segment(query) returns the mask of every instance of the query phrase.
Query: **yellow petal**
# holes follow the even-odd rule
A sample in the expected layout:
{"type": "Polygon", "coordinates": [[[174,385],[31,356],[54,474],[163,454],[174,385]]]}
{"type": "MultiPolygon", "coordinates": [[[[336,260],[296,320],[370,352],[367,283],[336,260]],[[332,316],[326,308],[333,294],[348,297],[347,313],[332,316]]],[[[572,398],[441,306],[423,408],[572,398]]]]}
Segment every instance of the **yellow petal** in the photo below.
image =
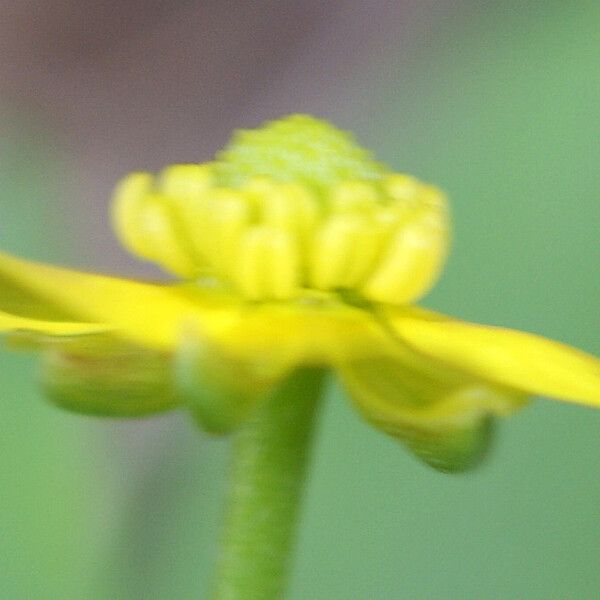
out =
{"type": "Polygon", "coordinates": [[[552,341],[533,334],[512,330],[463,322],[420,309],[399,309],[388,307],[380,307],[381,313],[398,338],[419,352],[432,357],[488,381],[529,394],[545,396],[571,402],[600,407],[600,360],[583,352],[558,342],[552,341]]]}
{"type": "MultiPolygon", "coordinates": [[[[56,305],[42,298],[21,285],[16,285],[13,279],[6,276],[0,267],[0,310],[8,314],[43,321],[79,321],[82,319],[75,319],[72,313],[67,311],[56,305]]],[[[8,328],[10,328],[9,322],[5,319],[8,328]]]]}
{"type": "Polygon", "coordinates": [[[5,297],[13,298],[23,296],[35,300],[35,306],[41,308],[48,307],[68,316],[74,321],[82,320],[97,323],[115,330],[115,335],[119,335],[143,345],[167,350],[175,347],[183,321],[190,321],[209,334],[227,326],[232,315],[234,301],[228,296],[192,285],[182,286],[159,285],[79,272],[57,267],[22,260],[0,252],[0,280],[2,287],[0,294],[0,309],[5,308],[3,301],[5,297]]]}
{"type": "Polygon", "coordinates": [[[475,378],[433,360],[427,359],[398,343],[398,352],[394,358],[384,356],[352,361],[337,365],[340,377],[354,404],[363,417],[379,429],[401,441],[422,460],[434,468],[446,472],[464,471],[477,465],[485,455],[490,443],[494,415],[504,415],[522,406],[523,397],[483,383],[475,378]]]}
{"type": "Polygon", "coordinates": [[[334,300],[327,294],[314,293],[295,302],[246,304],[239,314],[239,318],[213,338],[224,349],[233,356],[266,364],[272,364],[275,370],[282,371],[299,366],[324,366],[359,357],[394,353],[396,343],[365,310],[349,306],[334,300]]]}
{"type": "MultiPolygon", "coordinates": [[[[177,285],[159,285],[84,273],[22,260],[0,253],[0,275],[4,287],[10,288],[13,297],[23,293],[34,299],[40,308],[47,306],[67,314],[71,320],[97,323],[113,330],[114,334],[139,345],[172,352],[180,343],[183,330],[192,330],[216,344],[232,357],[265,363],[272,360],[275,369],[283,371],[302,365],[326,365],[354,356],[371,356],[375,348],[378,354],[394,351],[395,343],[367,311],[342,303],[329,294],[305,291],[302,297],[293,302],[249,303],[234,295],[216,289],[193,284],[177,285]]],[[[0,292],[0,310],[4,296],[0,292]]]]}
{"type": "Polygon", "coordinates": [[[46,336],[75,336],[80,335],[95,334],[108,331],[105,325],[90,323],[41,320],[18,316],[0,310],[0,333],[29,333],[40,334],[46,336]]]}

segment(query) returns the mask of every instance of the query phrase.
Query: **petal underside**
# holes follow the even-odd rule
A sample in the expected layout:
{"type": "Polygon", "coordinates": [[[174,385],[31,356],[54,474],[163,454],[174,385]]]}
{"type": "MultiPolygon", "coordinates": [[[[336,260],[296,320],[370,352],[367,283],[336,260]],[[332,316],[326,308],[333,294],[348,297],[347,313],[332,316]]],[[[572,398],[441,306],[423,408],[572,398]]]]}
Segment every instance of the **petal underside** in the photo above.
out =
{"type": "Polygon", "coordinates": [[[337,365],[341,380],[357,410],[374,426],[402,442],[422,460],[434,468],[446,472],[457,472],[467,470],[477,465],[486,454],[491,440],[494,416],[507,414],[521,407],[525,401],[522,396],[499,387],[488,385],[478,379],[414,352],[399,342],[395,358],[379,357],[352,361],[337,365]]]}
{"type": "Polygon", "coordinates": [[[11,348],[41,351],[41,360],[38,377],[45,395],[56,405],[76,413],[115,417],[139,417],[176,408],[180,403],[171,374],[170,357],[144,348],[126,345],[112,335],[106,326],[88,323],[39,320],[17,316],[0,311],[0,333],[6,335],[11,348]]]}
{"type": "Polygon", "coordinates": [[[397,339],[423,355],[431,357],[482,380],[530,395],[537,395],[600,408],[600,360],[570,346],[529,333],[497,327],[480,325],[457,320],[422,309],[399,309],[391,307],[382,307],[379,312],[397,339]]]}
{"type": "Polygon", "coordinates": [[[141,345],[163,350],[174,349],[182,322],[189,320],[205,331],[211,333],[227,326],[232,314],[232,303],[230,299],[212,290],[206,291],[199,287],[154,284],[81,272],[23,260],[0,252],[0,309],[24,317],[36,316],[39,320],[47,320],[47,315],[60,316],[60,321],[89,322],[101,325],[128,339],[141,345]],[[19,310],[27,311],[23,315],[19,310]]]}
{"type": "Polygon", "coordinates": [[[56,337],[67,337],[87,335],[93,335],[107,332],[110,328],[105,325],[93,323],[70,321],[60,321],[36,319],[17,315],[6,312],[0,310],[0,334],[30,334],[39,336],[56,337]]]}

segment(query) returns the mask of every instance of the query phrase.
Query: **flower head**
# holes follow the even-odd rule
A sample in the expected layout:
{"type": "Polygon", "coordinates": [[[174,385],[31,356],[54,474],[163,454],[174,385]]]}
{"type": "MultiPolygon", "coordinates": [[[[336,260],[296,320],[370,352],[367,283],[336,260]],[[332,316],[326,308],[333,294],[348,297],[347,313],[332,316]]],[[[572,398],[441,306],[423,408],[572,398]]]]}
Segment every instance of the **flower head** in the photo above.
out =
{"type": "Polygon", "coordinates": [[[137,172],[125,178],[114,193],[113,220],[118,237],[128,249],[177,276],[177,283],[155,284],[81,273],[0,255],[0,330],[10,333],[11,341],[42,349],[44,386],[56,401],[74,410],[121,415],[148,414],[186,404],[205,428],[219,433],[235,429],[295,369],[308,366],[334,369],[356,408],[373,425],[402,441],[426,462],[444,471],[462,470],[475,464],[486,451],[494,416],[509,414],[534,394],[600,407],[600,361],[586,354],[530,334],[462,322],[413,306],[434,284],[446,258],[450,229],[445,197],[437,188],[391,171],[371,158],[349,135],[314,117],[295,115],[237,135],[213,163],[170,166],[157,176],[137,172]]]}
{"type": "Polygon", "coordinates": [[[308,291],[352,294],[367,301],[401,304],[412,302],[428,290],[438,274],[446,254],[449,227],[445,199],[440,191],[405,175],[393,174],[377,163],[348,136],[324,122],[298,115],[272,123],[258,130],[239,132],[226,150],[212,164],[168,166],[157,178],[147,173],[134,173],[122,181],[117,189],[114,206],[114,227],[125,246],[135,253],[190,281],[209,277],[251,302],[292,301],[307,295],[308,291]]]}

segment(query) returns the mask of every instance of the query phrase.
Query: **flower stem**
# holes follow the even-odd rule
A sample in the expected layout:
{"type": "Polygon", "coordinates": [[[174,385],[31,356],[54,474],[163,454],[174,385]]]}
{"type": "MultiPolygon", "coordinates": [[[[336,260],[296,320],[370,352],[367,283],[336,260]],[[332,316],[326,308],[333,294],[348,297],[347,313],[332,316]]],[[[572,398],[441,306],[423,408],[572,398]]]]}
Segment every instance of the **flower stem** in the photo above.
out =
{"type": "Polygon", "coordinates": [[[309,455],[310,443],[323,381],[323,371],[315,369],[302,369],[290,376],[259,410],[256,415],[235,434],[229,490],[213,600],[280,600],[285,592],[300,503],[309,455]]]}

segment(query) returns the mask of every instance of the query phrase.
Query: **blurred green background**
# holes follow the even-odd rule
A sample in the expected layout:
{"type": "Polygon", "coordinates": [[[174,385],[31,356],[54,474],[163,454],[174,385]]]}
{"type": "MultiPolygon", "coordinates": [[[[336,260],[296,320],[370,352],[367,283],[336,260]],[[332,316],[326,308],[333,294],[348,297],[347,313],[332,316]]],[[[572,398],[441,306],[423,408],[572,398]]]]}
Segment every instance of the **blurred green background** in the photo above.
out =
{"type": "MultiPolygon", "coordinates": [[[[12,100],[0,106],[0,232],[2,248],[27,256],[131,273],[134,267],[113,249],[104,215],[112,182],[132,166],[151,168],[176,160],[204,160],[223,143],[227,130],[298,110],[323,114],[355,132],[384,162],[442,186],[451,198],[455,224],[454,251],[441,281],[424,305],[467,319],[535,331],[600,355],[600,62],[600,3],[520,2],[407,3],[389,20],[390,3],[350,3],[332,12],[308,2],[316,27],[290,49],[283,33],[266,37],[288,54],[244,97],[253,73],[224,73],[237,81],[247,104],[198,117],[186,105],[209,105],[204,95],[167,109],[168,119],[150,123],[155,139],[133,131],[131,144],[102,133],[86,138],[82,161],[75,139],[87,131],[81,122],[64,117],[83,105],[91,112],[104,102],[103,96],[73,95],[61,111],[31,93],[34,78],[14,83],[12,100]],[[312,42],[337,57],[346,32],[365,29],[361,43],[338,63],[303,50],[312,42]],[[202,130],[209,118],[214,127],[196,151],[184,154],[193,142],[167,138],[170,126],[202,130]],[[310,82],[314,70],[313,94],[288,92],[310,82]],[[339,80],[327,75],[339,63],[339,80]],[[156,153],[144,155],[151,140],[156,153]]],[[[600,411],[540,400],[501,425],[495,450],[481,469],[464,476],[439,475],[416,461],[394,442],[361,423],[337,390],[332,389],[320,424],[290,597],[295,600],[495,599],[561,600],[600,598],[600,411]]],[[[36,391],[34,357],[1,353],[2,398],[0,413],[0,597],[14,599],[200,598],[210,572],[227,461],[227,443],[198,434],[182,414],[144,422],[109,422],[75,416],[50,407],[36,391]]],[[[89,82],[92,59],[68,69],[69,79],[49,72],[55,89],[78,79],[89,82]]],[[[135,122],[137,107],[121,110],[111,106],[101,117],[122,124],[135,122]]],[[[123,76],[123,82],[140,70],[151,77],[153,67],[132,61],[123,76]]],[[[215,57],[222,40],[207,22],[207,36],[215,57]]],[[[262,54],[249,57],[245,69],[258,69],[262,54]]],[[[263,3],[267,24],[277,6],[263,3]]],[[[227,52],[244,53],[242,42],[227,52]]],[[[138,50],[120,47],[121,57],[138,50]]]]}

